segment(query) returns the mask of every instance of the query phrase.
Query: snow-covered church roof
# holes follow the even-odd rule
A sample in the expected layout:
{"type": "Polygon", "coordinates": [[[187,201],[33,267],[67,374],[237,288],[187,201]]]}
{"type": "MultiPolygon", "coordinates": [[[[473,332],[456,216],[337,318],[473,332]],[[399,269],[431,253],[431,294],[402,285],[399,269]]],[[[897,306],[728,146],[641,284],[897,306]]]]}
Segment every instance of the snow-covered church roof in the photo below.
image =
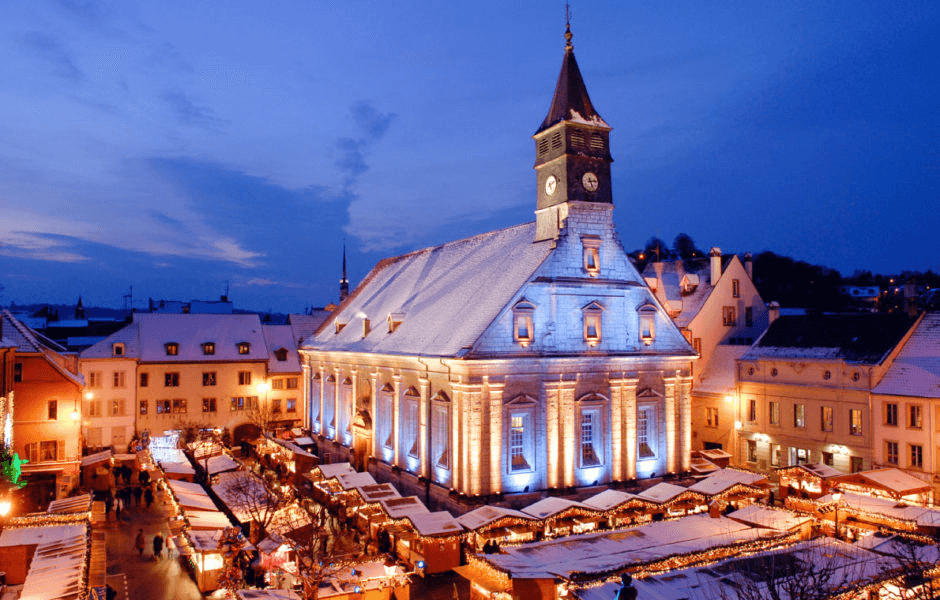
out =
{"type": "Polygon", "coordinates": [[[928,398],[940,398],[940,312],[926,313],[879,383],[873,391],[879,394],[928,398]]]}
{"type": "Polygon", "coordinates": [[[552,251],[552,241],[535,242],[535,222],[516,226],[483,234],[381,261],[320,330],[305,343],[304,347],[324,350],[413,355],[457,356],[469,349],[552,251]],[[397,324],[390,326],[390,316],[397,324]]]}

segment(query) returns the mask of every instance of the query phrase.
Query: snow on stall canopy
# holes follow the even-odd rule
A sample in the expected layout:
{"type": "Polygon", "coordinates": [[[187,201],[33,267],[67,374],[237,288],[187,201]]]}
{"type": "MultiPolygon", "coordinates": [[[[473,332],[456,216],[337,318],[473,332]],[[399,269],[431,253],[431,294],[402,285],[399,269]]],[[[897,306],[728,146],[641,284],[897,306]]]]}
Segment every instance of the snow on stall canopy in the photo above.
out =
{"type": "Polygon", "coordinates": [[[179,505],[188,511],[194,510],[207,511],[214,511],[218,510],[216,506],[205,490],[200,485],[192,483],[168,479],[166,482],[170,488],[179,505]]]}
{"type": "Polygon", "coordinates": [[[401,498],[385,499],[379,501],[386,513],[390,519],[399,519],[407,517],[411,515],[430,512],[428,508],[415,496],[401,498]]]}
{"type": "Polygon", "coordinates": [[[940,398],[940,312],[929,312],[924,314],[913,333],[887,370],[880,382],[874,389],[874,393],[879,394],[928,398],[940,398]]]}
{"type": "Polygon", "coordinates": [[[669,521],[656,522],[626,530],[603,532],[503,548],[500,555],[477,555],[513,577],[529,578],[548,573],[567,579],[578,573],[600,573],[613,572],[631,565],[648,563],[677,555],[682,555],[785,534],[766,529],[750,527],[723,517],[714,518],[707,515],[697,515],[669,521]]]}
{"type": "MultiPolygon", "coordinates": [[[[876,497],[844,491],[841,496],[840,505],[862,512],[889,517],[902,521],[914,523],[922,527],[940,527],[940,510],[917,506],[913,506],[898,502],[892,499],[876,497]]],[[[830,493],[815,501],[819,504],[826,504],[836,502],[830,493]]]]}
{"type": "Polygon", "coordinates": [[[637,494],[637,498],[650,501],[659,504],[665,503],[675,498],[689,489],[681,486],[664,482],[661,482],[637,494]]]}
{"type": "Polygon", "coordinates": [[[932,489],[932,484],[896,468],[882,468],[865,471],[861,471],[851,474],[843,475],[833,481],[837,485],[843,481],[850,483],[856,479],[860,479],[872,486],[883,489],[891,494],[899,496],[905,496],[928,492],[932,489]]]}
{"type": "MultiPolygon", "coordinates": [[[[790,556],[808,569],[813,565],[831,565],[833,571],[829,580],[835,582],[844,581],[861,584],[886,578],[897,565],[896,560],[847,543],[823,537],[786,548],[765,552],[749,557],[728,559],[712,565],[675,570],[666,573],[633,580],[639,598],[646,600],[687,600],[691,598],[741,598],[741,587],[754,592],[753,597],[771,597],[764,584],[758,583],[765,572],[768,557],[790,556]]],[[[612,600],[621,587],[619,582],[610,582],[603,585],[573,592],[573,597],[579,600],[612,600]]],[[[789,600],[790,596],[782,589],[777,589],[782,600],[789,600]]]]}
{"type": "Polygon", "coordinates": [[[224,529],[233,525],[227,516],[223,513],[219,511],[209,511],[191,510],[186,512],[185,517],[189,524],[190,528],[189,533],[191,534],[196,531],[214,531],[224,529]]]}
{"type": "Polygon", "coordinates": [[[472,346],[551,252],[552,240],[534,243],[536,223],[532,222],[425,249],[379,262],[346,301],[303,347],[309,349],[415,355],[460,356],[472,346]],[[403,315],[402,321],[391,334],[383,324],[390,314],[403,315]],[[371,321],[370,331],[364,336],[364,319],[371,321]],[[345,326],[341,328],[329,325],[334,321],[345,326]]]}
{"type": "Polygon", "coordinates": [[[351,490],[355,488],[374,485],[377,483],[371,475],[367,472],[354,472],[341,474],[336,477],[337,481],[344,490],[351,490]]]}
{"type": "Polygon", "coordinates": [[[767,478],[763,475],[727,468],[713,472],[700,481],[686,489],[708,496],[712,496],[720,493],[738,484],[757,487],[767,483],[767,478]]]}
{"type": "Polygon", "coordinates": [[[372,503],[383,499],[400,498],[399,492],[389,483],[378,484],[362,486],[357,488],[360,495],[364,503],[372,503]]]}
{"type": "Polygon", "coordinates": [[[270,495],[262,481],[249,471],[233,471],[219,474],[216,482],[212,487],[213,491],[223,504],[225,504],[238,520],[244,523],[251,520],[250,508],[262,506],[268,501],[270,495]]]}
{"type": "Polygon", "coordinates": [[[54,500],[48,505],[47,513],[54,514],[65,514],[90,512],[93,498],[93,494],[89,493],[84,495],[54,500]]]}
{"type": "Polygon", "coordinates": [[[288,590],[270,589],[257,590],[255,589],[236,590],[236,597],[240,600],[302,600],[300,596],[292,591],[288,590]]]}
{"type": "Polygon", "coordinates": [[[206,461],[206,466],[210,475],[214,475],[239,469],[240,467],[239,463],[230,457],[223,454],[224,455],[213,456],[206,461]]]}
{"type": "Polygon", "coordinates": [[[583,501],[582,504],[593,509],[605,511],[616,507],[627,502],[636,497],[635,495],[617,490],[608,489],[583,501]]]}
{"type": "Polygon", "coordinates": [[[342,463],[320,464],[314,468],[315,473],[318,470],[324,479],[328,479],[336,477],[341,474],[348,473],[352,473],[356,472],[348,462],[340,462],[342,463]]]}
{"type": "Polygon", "coordinates": [[[19,596],[19,600],[63,600],[81,597],[87,589],[87,576],[86,567],[88,547],[88,524],[72,524],[66,525],[7,527],[0,533],[0,547],[4,548],[18,546],[37,545],[19,596]]]}
{"type": "Polygon", "coordinates": [[[523,512],[530,516],[542,519],[552,516],[572,507],[585,508],[590,508],[579,502],[559,497],[547,497],[522,509],[523,512]]]}
{"type": "Polygon", "coordinates": [[[497,506],[483,506],[457,517],[457,521],[464,527],[469,530],[475,530],[488,525],[498,520],[505,518],[522,519],[532,521],[536,520],[534,516],[515,510],[497,506]]]}
{"type": "Polygon", "coordinates": [[[408,514],[408,517],[414,527],[419,534],[426,537],[431,536],[458,535],[463,531],[463,527],[459,523],[448,511],[438,511],[440,512],[408,514]]]}
{"type": "Polygon", "coordinates": [[[782,531],[791,531],[806,524],[814,523],[813,518],[784,509],[772,508],[757,504],[752,504],[737,510],[726,516],[730,519],[753,526],[782,531]]]}

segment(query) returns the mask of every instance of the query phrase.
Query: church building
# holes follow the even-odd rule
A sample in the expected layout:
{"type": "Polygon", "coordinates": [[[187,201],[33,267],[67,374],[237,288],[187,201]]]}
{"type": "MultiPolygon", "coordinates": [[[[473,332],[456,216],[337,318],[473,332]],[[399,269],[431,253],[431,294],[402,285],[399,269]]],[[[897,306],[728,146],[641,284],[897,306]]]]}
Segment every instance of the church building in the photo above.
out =
{"type": "Polygon", "coordinates": [[[300,350],[310,394],[306,424],[317,434],[321,461],[350,459],[377,475],[440,501],[523,492],[558,491],[688,471],[691,446],[691,364],[697,355],[627,257],[614,230],[609,141],[610,127],[593,107],[574,56],[569,29],[561,70],[550,109],[534,136],[537,189],[536,221],[382,260],[300,350]]]}

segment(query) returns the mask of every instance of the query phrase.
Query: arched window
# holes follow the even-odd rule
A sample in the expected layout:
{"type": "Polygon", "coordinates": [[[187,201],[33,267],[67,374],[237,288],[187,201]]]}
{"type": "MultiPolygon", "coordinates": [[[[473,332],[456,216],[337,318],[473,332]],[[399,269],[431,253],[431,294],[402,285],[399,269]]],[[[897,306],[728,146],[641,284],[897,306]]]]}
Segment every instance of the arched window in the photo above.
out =
{"type": "Polygon", "coordinates": [[[322,398],[323,414],[322,420],[323,426],[323,432],[328,438],[335,439],[336,430],[335,397],[336,381],[335,376],[329,375],[323,385],[323,394],[322,398]]]}
{"type": "Polygon", "coordinates": [[[438,468],[450,469],[451,457],[450,429],[451,413],[451,401],[445,392],[439,391],[432,400],[431,447],[431,453],[432,465],[438,468]]]}
{"type": "Polygon", "coordinates": [[[639,338],[646,346],[651,345],[655,338],[655,324],[656,308],[651,304],[645,304],[638,309],[638,324],[639,338]]]}
{"type": "Polygon", "coordinates": [[[405,438],[400,440],[405,455],[414,458],[420,458],[419,435],[419,405],[420,395],[416,388],[410,386],[404,394],[402,402],[402,413],[404,417],[401,427],[405,438]]]}
{"type": "Polygon", "coordinates": [[[590,346],[595,346],[601,341],[603,332],[602,329],[602,315],[604,308],[598,301],[593,301],[582,308],[583,320],[583,333],[585,342],[590,346]]]}
{"type": "Polygon", "coordinates": [[[523,347],[526,347],[532,343],[534,339],[534,322],[533,318],[536,306],[524,299],[518,302],[513,308],[513,333],[514,341],[518,343],[523,347]]]}
{"type": "Polygon", "coordinates": [[[584,468],[596,467],[604,464],[605,460],[606,439],[605,435],[606,427],[605,419],[607,399],[601,395],[592,393],[582,397],[577,404],[577,425],[579,467],[584,468]]]}
{"type": "Polygon", "coordinates": [[[321,432],[320,408],[321,410],[321,387],[322,379],[319,372],[313,374],[311,378],[309,410],[310,412],[310,421],[313,431],[317,432],[321,432]]]}
{"type": "Polygon", "coordinates": [[[530,396],[521,393],[505,404],[504,411],[506,459],[506,469],[509,474],[529,472],[536,470],[535,441],[535,429],[537,402],[530,396]]]}
{"type": "Polygon", "coordinates": [[[393,423],[394,425],[393,405],[394,387],[390,384],[386,382],[378,393],[379,415],[380,417],[377,424],[378,432],[377,430],[378,439],[382,441],[384,448],[389,451],[392,451],[394,447],[394,438],[393,423]]]}

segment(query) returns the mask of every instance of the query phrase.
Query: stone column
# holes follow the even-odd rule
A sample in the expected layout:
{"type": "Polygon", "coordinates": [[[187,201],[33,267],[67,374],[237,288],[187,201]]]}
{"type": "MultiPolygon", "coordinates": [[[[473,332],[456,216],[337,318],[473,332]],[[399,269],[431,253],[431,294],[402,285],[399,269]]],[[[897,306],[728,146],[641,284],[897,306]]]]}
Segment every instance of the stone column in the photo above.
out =
{"type": "Polygon", "coordinates": [[[450,414],[451,422],[449,426],[451,442],[450,446],[451,450],[451,487],[456,490],[461,491],[465,489],[462,483],[462,479],[464,470],[464,466],[462,461],[466,458],[462,448],[461,411],[462,393],[455,384],[452,388],[452,402],[450,414]]]}
{"type": "Polygon", "coordinates": [[[680,446],[680,464],[682,472],[688,472],[691,467],[692,428],[691,424],[692,418],[691,393],[692,385],[692,377],[683,377],[678,377],[679,395],[679,412],[680,418],[679,422],[680,446]]]}
{"type": "Polygon", "coordinates": [[[612,438],[612,463],[613,469],[612,476],[614,480],[623,481],[636,478],[636,391],[638,378],[621,377],[610,379],[612,438]]]}
{"type": "Polygon", "coordinates": [[[302,395],[303,425],[305,429],[312,431],[312,422],[310,412],[311,384],[311,368],[309,362],[305,360],[302,364],[302,378],[303,382],[302,395]]]}
{"type": "Polygon", "coordinates": [[[487,381],[488,401],[488,417],[489,447],[488,451],[489,475],[489,484],[483,488],[490,493],[500,493],[502,489],[503,426],[503,395],[505,388],[505,382],[487,381]]]}
{"type": "Polygon", "coordinates": [[[396,372],[392,377],[394,389],[392,401],[392,428],[393,450],[393,464],[400,467],[402,466],[402,457],[400,449],[401,397],[401,382],[402,378],[400,374],[396,372]]]}
{"type": "Polygon", "coordinates": [[[429,431],[430,427],[429,418],[429,409],[430,401],[429,397],[430,391],[430,381],[422,377],[419,381],[420,390],[419,411],[418,420],[419,452],[420,460],[419,475],[426,478],[430,478],[430,464],[429,431]]]}
{"type": "Polygon", "coordinates": [[[467,386],[465,398],[466,411],[464,420],[466,424],[467,438],[467,448],[469,459],[467,475],[468,485],[468,491],[470,495],[479,495],[483,493],[482,480],[483,471],[481,463],[483,456],[483,406],[482,389],[480,385],[467,386]]]}
{"type": "Polygon", "coordinates": [[[355,448],[355,440],[353,424],[358,407],[358,396],[359,384],[358,369],[353,368],[350,373],[351,384],[349,390],[349,398],[347,398],[346,407],[347,412],[346,423],[346,430],[343,431],[343,437],[344,443],[348,429],[349,435],[349,445],[355,448]]]}
{"type": "Polygon", "coordinates": [[[572,488],[575,484],[575,468],[578,458],[580,432],[576,417],[575,389],[576,381],[572,380],[563,382],[559,387],[560,398],[559,406],[562,428],[562,447],[563,485],[572,488]]]}
{"type": "Polygon", "coordinates": [[[547,487],[551,489],[561,488],[561,478],[560,473],[561,453],[559,402],[559,389],[556,383],[542,381],[542,392],[544,400],[546,420],[545,424],[546,432],[546,452],[545,463],[547,487]]]}
{"type": "Polygon", "coordinates": [[[341,410],[341,405],[342,391],[344,386],[342,376],[342,370],[338,367],[334,367],[334,387],[332,400],[334,408],[334,434],[333,439],[338,442],[342,443],[341,410]]]}
{"type": "Polygon", "coordinates": [[[677,421],[676,398],[676,384],[677,382],[675,377],[664,377],[664,384],[665,391],[664,404],[665,433],[666,451],[666,468],[668,473],[677,473],[677,448],[678,442],[676,428],[677,421]]]}
{"type": "Polygon", "coordinates": [[[385,441],[380,439],[378,425],[380,421],[380,417],[378,413],[379,407],[377,395],[379,391],[378,382],[379,373],[377,370],[370,372],[371,395],[370,400],[370,415],[372,419],[372,440],[371,455],[377,459],[380,459],[382,455],[381,450],[381,444],[385,441]]]}

